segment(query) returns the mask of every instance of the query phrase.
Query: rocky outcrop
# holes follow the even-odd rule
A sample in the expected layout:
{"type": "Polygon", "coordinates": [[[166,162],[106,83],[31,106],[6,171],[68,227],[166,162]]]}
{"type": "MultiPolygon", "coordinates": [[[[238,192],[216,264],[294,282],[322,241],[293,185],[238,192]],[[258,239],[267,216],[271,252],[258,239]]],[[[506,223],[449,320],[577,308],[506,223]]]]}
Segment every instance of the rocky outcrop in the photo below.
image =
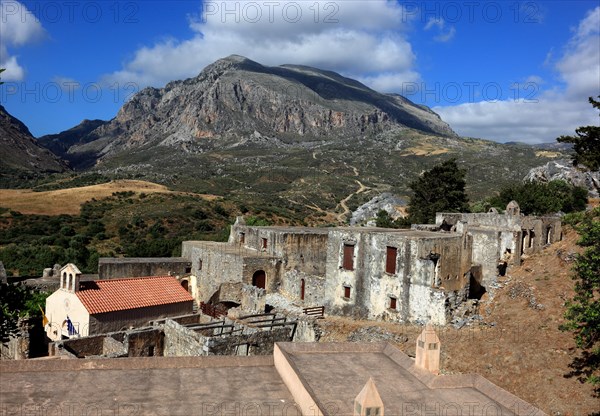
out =
{"type": "Polygon", "coordinates": [[[430,134],[457,137],[451,128],[427,107],[416,105],[404,97],[379,93],[354,80],[343,77],[336,73],[303,66],[287,65],[276,67],[267,67],[240,56],[231,56],[207,66],[196,78],[171,82],[161,89],[147,88],[138,93],[124,105],[114,119],[89,133],[86,139],[72,145],[68,150],[66,157],[82,165],[81,159],[107,159],[121,153],[151,146],[171,146],[190,152],[201,152],[208,148],[222,148],[246,139],[253,132],[266,137],[276,137],[288,143],[301,143],[325,138],[329,141],[368,137],[391,129],[410,128],[430,134]]]}
{"type": "Polygon", "coordinates": [[[542,166],[531,169],[524,179],[526,181],[536,181],[545,183],[554,180],[562,180],[576,186],[579,186],[587,189],[591,198],[598,198],[600,193],[600,172],[594,171],[584,170],[574,167],[570,161],[566,160],[551,161],[542,166]]]}
{"type": "Polygon", "coordinates": [[[8,113],[4,107],[0,105],[0,171],[23,171],[46,172],[62,172],[68,169],[67,165],[49,150],[45,149],[39,145],[26,126],[19,120],[8,113]]]}
{"type": "Polygon", "coordinates": [[[406,206],[406,201],[389,193],[382,193],[356,209],[352,214],[349,224],[353,226],[365,223],[376,218],[377,214],[380,210],[386,211],[393,220],[403,216],[402,207],[406,206]]]}

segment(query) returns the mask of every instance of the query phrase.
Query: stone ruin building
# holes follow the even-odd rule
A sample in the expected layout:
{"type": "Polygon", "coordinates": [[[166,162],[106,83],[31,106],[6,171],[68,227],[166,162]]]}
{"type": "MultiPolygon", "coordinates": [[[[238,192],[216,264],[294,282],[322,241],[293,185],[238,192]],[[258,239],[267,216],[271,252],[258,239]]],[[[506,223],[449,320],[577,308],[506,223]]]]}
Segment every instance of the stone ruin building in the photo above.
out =
{"type": "Polygon", "coordinates": [[[478,299],[512,265],[520,264],[522,257],[538,251],[561,238],[561,223],[558,217],[521,216],[518,204],[512,201],[503,215],[493,210],[487,213],[437,213],[435,225],[415,225],[409,230],[357,227],[322,228],[273,226],[267,227],[247,226],[240,217],[232,227],[228,243],[189,241],[183,242],[182,257],[191,262],[190,289],[193,297],[202,304],[217,305],[225,309],[237,307],[247,311],[270,310],[269,299],[277,301],[283,298],[293,307],[323,306],[329,314],[376,320],[424,323],[443,325],[451,320],[453,311],[469,298],[478,299]]]}
{"type": "Polygon", "coordinates": [[[413,225],[410,230],[367,227],[339,227],[331,228],[268,226],[248,226],[240,216],[231,228],[228,242],[186,241],[182,243],[182,256],[174,258],[99,259],[99,280],[155,275],[167,275],[175,277],[194,299],[197,307],[215,309],[221,313],[246,314],[270,312],[272,308],[302,313],[304,308],[322,307],[331,315],[342,315],[365,319],[443,325],[450,322],[455,311],[469,299],[478,299],[496,285],[498,276],[504,275],[511,266],[520,264],[522,259],[561,239],[561,222],[558,216],[535,217],[522,215],[517,203],[512,201],[501,215],[494,209],[486,213],[437,213],[435,224],[413,225]]]}

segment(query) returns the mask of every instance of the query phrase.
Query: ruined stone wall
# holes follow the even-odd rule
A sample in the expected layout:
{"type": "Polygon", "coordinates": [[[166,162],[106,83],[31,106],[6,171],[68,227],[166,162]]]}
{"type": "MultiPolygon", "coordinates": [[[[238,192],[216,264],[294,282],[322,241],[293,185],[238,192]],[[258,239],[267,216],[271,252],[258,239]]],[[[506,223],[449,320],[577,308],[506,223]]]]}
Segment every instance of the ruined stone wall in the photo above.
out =
{"type": "Polygon", "coordinates": [[[115,332],[79,338],[74,338],[58,341],[50,344],[49,349],[50,355],[56,355],[71,358],[85,358],[102,356],[107,358],[128,357],[138,357],[159,356],[163,356],[163,340],[164,336],[161,328],[145,328],[136,330],[115,332]]]}
{"type": "Polygon", "coordinates": [[[324,305],[325,285],[326,280],[325,275],[311,275],[296,269],[284,272],[282,279],[282,284],[279,291],[284,296],[302,307],[311,307],[324,305]],[[301,298],[303,281],[304,281],[304,299],[301,298]]]}
{"type": "Polygon", "coordinates": [[[60,351],[65,350],[76,357],[82,358],[88,356],[99,356],[103,354],[104,350],[104,340],[107,335],[97,335],[95,336],[91,336],[79,338],[74,338],[55,342],[57,355],[61,355],[60,351]]]}
{"type": "Polygon", "coordinates": [[[225,249],[216,244],[210,244],[204,245],[185,241],[182,246],[183,256],[189,259],[192,264],[192,273],[197,284],[196,288],[197,294],[196,300],[199,302],[208,302],[213,295],[219,288],[220,284],[226,282],[242,282],[243,259],[242,255],[225,249]]]}
{"type": "Polygon", "coordinates": [[[110,336],[106,336],[103,340],[102,353],[104,356],[119,357],[123,356],[127,356],[128,352],[127,346],[123,342],[116,339],[110,336]]]}
{"type": "Polygon", "coordinates": [[[471,266],[471,242],[470,237],[458,234],[446,235],[409,231],[388,232],[353,229],[338,229],[330,231],[324,301],[329,313],[393,321],[409,321],[426,322],[430,320],[444,325],[448,313],[445,300],[449,292],[459,290],[468,284],[468,272],[471,266]],[[344,251],[344,244],[354,244],[354,270],[346,270],[343,265],[344,251]],[[396,248],[395,273],[386,272],[387,254],[387,247],[396,248]],[[350,297],[346,297],[345,287],[350,289],[350,297]]]}
{"type": "Polygon", "coordinates": [[[130,357],[139,357],[160,356],[164,356],[164,334],[162,330],[158,328],[153,329],[149,329],[141,331],[129,332],[126,337],[127,351],[127,355],[130,357]]]}
{"type": "Polygon", "coordinates": [[[278,327],[268,330],[246,326],[225,318],[226,324],[232,324],[239,328],[244,328],[243,332],[219,337],[220,328],[196,331],[182,326],[171,320],[167,320],[164,325],[165,343],[164,356],[196,356],[219,355],[272,355],[275,342],[290,342],[291,327],[278,327]]]}
{"type": "Polygon", "coordinates": [[[284,264],[285,270],[299,270],[312,275],[325,275],[326,250],[328,237],[328,230],[304,228],[299,227],[292,229],[269,227],[251,227],[236,224],[232,227],[229,242],[234,245],[239,245],[257,252],[262,252],[269,256],[280,258],[284,264]],[[266,248],[263,248],[263,239],[266,239],[266,248]],[[242,233],[244,242],[240,242],[242,233]]]}
{"type": "Polygon", "coordinates": [[[175,322],[167,319],[163,327],[164,333],[164,356],[197,356],[206,355],[203,349],[206,339],[206,337],[175,322]]]}
{"type": "Polygon", "coordinates": [[[522,230],[522,254],[531,254],[539,252],[547,245],[561,240],[562,232],[561,222],[559,218],[555,217],[523,217],[520,225],[522,230]]]}
{"type": "Polygon", "coordinates": [[[98,265],[98,273],[101,280],[108,279],[155,276],[182,276],[189,272],[191,265],[188,259],[180,258],[128,258],[124,259],[120,258],[100,258],[98,265]]]}
{"type": "Polygon", "coordinates": [[[230,237],[230,244],[253,250],[273,259],[267,262],[254,258],[245,260],[243,281],[248,284],[252,284],[252,276],[256,270],[265,269],[267,276],[267,293],[277,292],[305,306],[314,306],[322,304],[323,289],[327,258],[327,250],[328,230],[301,228],[288,229],[284,228],[260,227],[253,227],[237,224],[232,227],[230,237]],[[304,299],[301,299],[301,288],[304,280],[304,299]],[[263,249],[263,238],[266,239],[266,248],[263,249]]]}
{"type": "Polygon", "coordinates": [[[515,225],[518,225],[522,217],[523,216],[492,213],[436,213],[436,225],[441,226],[444,222],[449,225],[455,225],[457,222],[462,221],[466,222],[472,226],[481,226],[503,228],[511,228],[515,225]]]}
{"type": "Polygon", "coordinates": [[[242,278],[242,282],[248,285],[252,285],[253,281],[253,277],[256,272],[261,270],[265,272],[266,276],[266,292],[269,293],[277,292],[281,285],[281,275],[282,263],[280,259],[268,257],[263,258],[261,257],[246,257],[243,259],[242,278]]]}

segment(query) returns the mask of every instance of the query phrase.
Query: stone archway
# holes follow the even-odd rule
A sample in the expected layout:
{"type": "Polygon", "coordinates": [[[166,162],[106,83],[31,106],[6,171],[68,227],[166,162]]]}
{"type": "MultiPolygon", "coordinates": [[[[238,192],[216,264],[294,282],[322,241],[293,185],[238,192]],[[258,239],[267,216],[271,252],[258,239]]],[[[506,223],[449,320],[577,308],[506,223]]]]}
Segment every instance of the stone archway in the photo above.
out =
{"type": "Polygon", "coordinates": [[[182,280],[181,282],[181,286],[187,291],[189,292],[189,284],[188,280],[182,280]]]}
{"type": "Polygon", "coordinates": [[[253,274],[252,281],[252,285],[259,288],[264,289],[266,288],[266,274],[264,270],[258,270],[253,274]]]}

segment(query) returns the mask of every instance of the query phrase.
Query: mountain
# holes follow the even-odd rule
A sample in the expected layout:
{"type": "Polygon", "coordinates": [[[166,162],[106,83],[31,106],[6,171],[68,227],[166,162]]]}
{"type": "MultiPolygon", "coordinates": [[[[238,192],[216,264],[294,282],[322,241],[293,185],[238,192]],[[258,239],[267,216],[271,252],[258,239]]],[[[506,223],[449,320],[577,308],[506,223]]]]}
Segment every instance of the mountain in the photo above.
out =
{"type": "Polygon", "coordinates": [[[332,72],[304,66],[287,65],[276,67],[267,67],[243,57],[234,55],[209,65],[196,78],[171,82],[161,89],[147,88],[141,91],[125,104],[114,119],[61,149],[68,149],[67,159],[79,167],[87,167],[96,161],[109,159],[121,153],[150,146],[163,146],[180,148],[190,152],[203,151],[207,148],[221,148],[242,141],[255,132],[263,136],[274,136],[289,144],[309,143],[314,141],[369,137],[392,129],[412,129],[430,134],[455,137],[455,133],[438,115],[426,107],[417,105],[398,95],[379,93],[356,81],[332,72]]]}
{"type": "Polygon", "coordinates": [[[67,165],[60,159],[50,151],[40,146],[25,125],[20,121],[8,113],[4,107],[0,105],[0,173],[5,174],[9,172],[33,172],[37,173],[52,172],[62,172],[68,169],[67,165]]]}
{"type": "Polygon", "coordinates": [[[109,122],[102,120],[89,120],[85,119],[78,125],[72,128],[57,134],[46,135],[38,138],[38,143],[60,157],[66,158],[69,148],[75,145],[81,145],[98,138],[89,134],[94,130],[109,122]]]}
{"type": "Polygon", "coordinates": [[[549,151],[520,144],[507,145],[484,140],[458,137],[436,113],[399,95],[379,93],[356,81],[332,72],[304,66],[290,65],[268,67],[239,56],[231,56],[207,66],[196,78],[170,82],[163,88],[145,88],[123,105],[115,118],[89,131],[89,122],[62,135],[42,139],[42,143],[58,151],[76,169],[114,178],[140,179],[163,184],[174,190],[217,195],[237,204],[241,212],[272,213],[274,221],[289,219],[323,224],[344,222],[361,205],[386,192],[406,200],[409,195],[409,184],[424,171],[449,158],[455,158],[467,172],[468,193],[473,200],[488,196],[503,186],[520,181],[532,168],[565,156],[560,149],[549,151]]]}

